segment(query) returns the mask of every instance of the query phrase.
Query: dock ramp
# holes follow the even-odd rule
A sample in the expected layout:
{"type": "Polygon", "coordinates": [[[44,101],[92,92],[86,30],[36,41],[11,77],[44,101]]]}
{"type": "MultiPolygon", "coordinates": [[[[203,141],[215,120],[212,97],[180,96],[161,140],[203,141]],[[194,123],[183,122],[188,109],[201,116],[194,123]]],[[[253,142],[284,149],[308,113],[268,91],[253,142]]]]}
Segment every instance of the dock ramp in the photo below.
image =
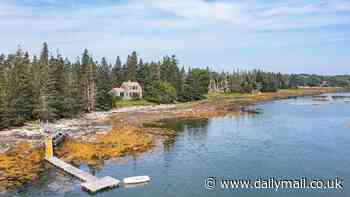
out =
{"type": "Polygon", "coordinates": [[[104,178],[99,178],[72,165],[65,162],[54,156],[53,155],[53,145],[52,138],[50,139],[46,139],[45,142],[46,153],[45,154],[45,160],[54,166],[75,177],[79,179],[84,182],[81,185],[81,187],[89,192],[94,193],[104,189],[107,189],[116,187],[119,185],[120,181],[109,176],[103,177],[104,178]]]}

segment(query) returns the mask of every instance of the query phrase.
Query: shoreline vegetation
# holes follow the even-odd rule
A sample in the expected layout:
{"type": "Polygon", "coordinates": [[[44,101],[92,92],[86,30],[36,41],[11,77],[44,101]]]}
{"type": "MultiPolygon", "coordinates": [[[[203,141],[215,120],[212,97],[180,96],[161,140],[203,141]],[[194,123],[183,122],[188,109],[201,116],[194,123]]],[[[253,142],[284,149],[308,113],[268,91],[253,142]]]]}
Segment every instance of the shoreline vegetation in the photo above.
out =
{"type": "MultiPolygon", "coordinates": [[[[175,131],[159,126],[159,121],[170,119],[207,119],[212,117],[228,115],[238,115],[242,113],[242,107],[253,105],[259,102],[295,97],[300,96],[317,95],[323,93],[336,92],[343,89],[338,88],[309,88],[305,89],[288,89],[270,93],[210,93],[204,100],[173,104],[161,105],[152,105],[127,107],[122,108],[105,112],[94,112],[86,114],[80,118],[72,119],[60,120],[52,125],[64,129],[70,129],[69,133],[70,137],[56,151],[57,156],[68,162],[78,166],[82,164],[86,164],[93,168],[98,168],[102,167],[104,161],[113,158],[128,155],[136,155],[140,153],[144,153],[160,143],[166,144],[173,142],[176,135],[175,131]]],[[[38,132],[33,125],[31,126],[26,125],[25,127],[10,129],[0,133],[1,142],[10,146],[7,150],[0,154],[0,191],[5,191],[9,189],[13,189],[37,179],[46,168],[43,160],[44,152],[42,143],[44,138],[43,134],[38,132]]]]}

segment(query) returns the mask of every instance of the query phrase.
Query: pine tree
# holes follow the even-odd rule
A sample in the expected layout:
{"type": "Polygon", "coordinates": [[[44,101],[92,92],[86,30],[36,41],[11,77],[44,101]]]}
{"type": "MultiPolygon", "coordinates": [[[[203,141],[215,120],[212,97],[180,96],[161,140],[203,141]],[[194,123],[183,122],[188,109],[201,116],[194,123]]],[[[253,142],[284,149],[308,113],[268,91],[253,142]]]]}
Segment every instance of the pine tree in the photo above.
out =
{"type": "Polygon", "coordinates": [[[123,81],[124,77],[123,78],[122,68],[122,64],[119,56],[118,55],[115,63],[112,69],[111,74],[112,86],[115,87],[120,86],[123,81]]]}
{"type": "Polygon", "coordinates": [[[74,101],[73,84],[77,83],[74,80],[74,72],[73,67],[69,60],[67,58],[64,60],[63,75],[64,80],[63,91],[64,96],[63,103],[64,101],[63,108],[63,112],[62,114],[64,118],[68,118],[75,117],[73,116],[79,113],[74,111],[74,106],[75,102],[74,101]]]}
{"type": "Polygon", "coordinates": [[[87,112],[93,111],[95,109],[96,95],[96,86],[95,82],[96,74],[96,66],[89,54],[87,49],[85,49],[83,53],[81,62],[80,79],[81,85],[80,83],[82,93],[84,97],[82,102],[84,107],[87,112]]]}
{"type": "Polygon", "coordinates": [[[189,69],[188,74],[186,78],[184,86],[184,90],[185,94],[181,95],[183,97],[179,100],[184,101],[199,100],[204,98],[204,95],[208,93],[209,82],[210,80],[210,75],[208,71],[204,69],[194,68],[196,69],[189,69]]]}
{"type": "Polygon", "coordinates": [[[39,119],[46,120],[48,117],[48,109],[47,105],[48,105],[47,101],[48,95],[47,85],[48,77],[48,70],[49,54],[49,50],[46,41],[43,45],[39,60],[38,62],[35,56],[34,60],[33,58],[32,69],[33,88],[34,100],[34,117],[39,119]]]}
{"type": "Polygon", "coordinates": [[[48,119],[51,120],[59,119],[64,117],[65,110],[64,106],[65,102],[64,103],[65,98],[64,85],[65,85],[64,76],[64,62],[61,56],[59,54],[56,59],[52,57],[50,60],[49,65],[50,65],[49,70],[49,75],[47,88],[48,90],[48,99],[47,97],[48,105],[48,119]]]}
{"type": "Polygon", "coordinates": [[[138,62],[137,54],[134,50],[131,55],[132,56],[128,56],[127,63],[127,80],[134,81],[136,81],[137,66],[138,62]]]}
{"type": "Polygon", "coordinates": [[[86,98],[84,93],[83,84],[82,73],[81,64],[79,60],[79,59],[73,64],[72,69],[72,73],[71,77],[70,88],[71,88],[70,93],[72,101],[73,109],[74,114],[76,115],[85,111],[86,111],[86,98]]]}
{"type": "Polygon", "coordinates": [[[97,73],[97,92],[96,105],[97,105],[96,109],[99,110],[103,111],[104,110],[108,110],[112,108],[112,96],[110,92],[112,88],[112,84],[110,78],[110,67],[107,62],[105,58],[102,58],[101,64],[99,66],[98,64],[97,73]]]}
{"type": "Polygon", "coordinates": [[[144,90],[144,96],[147,97],[152,88],[152,83],[156,81],[160,81],[160,65],[156,63],[152,62],[150,64],[146,64],[145,67],[145,73],[144,90]]]}
{"type": "Polygon", "coordinates": [[[182,74],[178,66],[178,60],[177,60],[175,55],[172,55],[170,63],[169,72],[173,73],[172,81],[169,82],[175,87],[175,88],[177,92],[181,91],[184,81],[182,74]]]}
{"type": "Polygon", "coordinates": [[[137,70],[136,77],[136,81],[140,84],[143,89],[144,89],[145,84],[146,72],[146,67],[143,62],[142,59],[140,59],[137,70]]]}
{"type": "Polygon", "coordinates": [[[5,57],[2,53],[2,55],[0,55],[0,129],[5,128],[6,128],[9,126],[9,122],[7,117],[8,111],[7,107],[8,103],[8,88],[7,73],[7,69],[5,63],[5,57]]]}
{"type": "Polygon", "coordinates": [[[185,88],[186,74],[185,69],[183,66],[180,71],[180,75],[181,85],[179,90],[177,90],[177,100],[181,101],[184,100],[186,99],[184,99],[186,96],[185,88]]]}
{"type": "Polygon", "coordinates": [[[29,58],[28,53],[24,54],[20,48],[14,56],[10,56],[8,59],[10,64],[11,70],[9,74],[9,87],[11,91],[9,93],[9,103],[8,107],[9,115],[8,113],[10,124],[17,126],[22,125],[33,117],[33,110],[34,106],[33,99],[33,89],[31,84],[30,71],[30,62],[29,58]]]}

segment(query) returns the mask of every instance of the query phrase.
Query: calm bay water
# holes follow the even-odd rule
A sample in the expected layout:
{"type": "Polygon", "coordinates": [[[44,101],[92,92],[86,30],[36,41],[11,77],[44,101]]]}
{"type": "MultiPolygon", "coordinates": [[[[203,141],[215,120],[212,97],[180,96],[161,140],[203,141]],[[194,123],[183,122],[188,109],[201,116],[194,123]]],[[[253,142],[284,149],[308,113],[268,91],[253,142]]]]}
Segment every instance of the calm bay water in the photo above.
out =
{"type": "MultiPolygon", "coordinates": [[[[121,179],[128,176],[145,175],[152,176],[152,181],[145,185],[133,187],[126,187],[122,185],[115,189],[96,194],[97,197],[128,196],[223,196],[242,196],[252,197],[260,196],[313,197],[350,196],[350,127],[350,104],[340,100],[318,104],[309,97],[268,102],[254,106],[261,109],[262,113],[254,116],[226,117],[215,118],[205,121],[183,124],[174,144],[169,147],[159,147],[141,156],[124,158],[106,162],[102,169],[94,170],[97,176],[110,176],[121,179]],[[249,178],[254,180],[261,177],[266,178],[286,179],[308,177],[312,179],[332,179],[336,177],[343,179],[344,189],[340,190],[281,190],[277,192],[271,189],[225,190],[221,189],[211,190],[206,190],[204,186],[204,180],[208,177],[240,179],[249,178]]],[[[71,197],[76,196],[91,196],[80,189],[80,181],[68,176],[64,176],[55,169],[51,168],[40,179],[19,191],[8,194],[10,196],[26,196],[30,197],[51,196],[71,197]]],[[[86,170],[90,170],[86,166],[82,166],[86,170]]]]}

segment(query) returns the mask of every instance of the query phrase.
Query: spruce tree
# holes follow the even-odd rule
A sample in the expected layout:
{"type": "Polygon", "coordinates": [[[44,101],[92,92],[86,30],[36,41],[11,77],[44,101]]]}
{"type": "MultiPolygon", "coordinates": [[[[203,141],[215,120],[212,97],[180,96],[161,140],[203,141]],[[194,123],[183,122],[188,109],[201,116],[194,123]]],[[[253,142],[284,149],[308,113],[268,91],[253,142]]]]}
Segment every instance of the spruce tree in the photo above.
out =
{"type": "Polygon", "coordinates": [[[49,64],[50,65],[49,69],[48,86],[47,84],[48,94],[48,119],[51,120],[59,119],[64,117],[65,110],[64,106],[65,102],[64,103],[65,96],[64,87],[65,83],[64,79],[64,62],[61,56],[59,55],[58,54],[57,58],[51,58],[49,64]]]}
{"type": "Polygon", "coordinates": [[[187,76],[186,81],[185,79],[184,90],[185,94],[183,95],[182,96],[181,100],[184,101],[199,100],[204,98],[204,95],[208,93],[208,89],[209,85],[210,77],[208,70],[196,68],[194,69],[190,69],[187,76]]]}
{"type": "Polygon", "coordinates": [[[131,55],[132,56],[128,56],[127,63],[127,80],[134,81],[136,81],[136,77],[138,61],[137,54],[134,50],[131,55]]]}
{"type": "Polygon", "coordinates": [[[43,120],[47,120],[48,116],[48,106],[47,108],[48,102],[47,103],[48,93],[47,87],[48,75],[49,52],[49,50],[46,41],[43,45],[40,56],[39,61],[37,61],[36,57],[33,61],[32,68],[33,90],[35,99],[34,102],[35,103],[34,110],[34,117],[43,120]]]}
{"type": "Polygon", "coordinates": [[[122,64],[119,56],[118,55],[115,63],[112,69],[111,74],[112,86],[115,87],[120,86],[123,81],[122,64]]]}
{"type": "Polygon", "coordinates": [[[10,63],[11,71],[9,74],[9,87],[11,91],[9,93],[9,103],[8,107],[9,115],[8,113],[10,123],[16,126],[23,125],[27,121],[32,119],[33,115],[33,110],[34,106],[33,99],[33,90],[31,82],[30,73],[30,62],[28,54],[24,54],[20,48],[13,57],[12,55],[8,58],[10,63]]]}
{"type": "Polygon", "coordinates": [[[80,77],[79,75],[80,81],[80,85],[83,98],[82,102],[85,109],[85,111],[89,112],[94,110],[95,109],[96,89],[96,84],[95,80],[96,76],[96,66],[89,54],[87,49],[85,49],[83,53],[81,63],[81,67],[79,71],[80,77]]]}
{"type": "Polygon", "coordinates": [[[144,96],[147,97],[147,96],[150,92],[152,88],[152,83],[156,81],[160,81],[160,65],[154,62],[149,63],[151,64],[146,64],[145,67],[145,73],[144,90],[144,96]]]}
{"type": "Polygon", "coordinates": [[[145,83],[146,73],[146,67],[143,62],[141,58],[140,60],[137,68],[136,80],[141,86],[144,90],[145,83]]]}
{"type": "Polygon", "coordinates": [[[7,117],[8,111],[7,107],[8,103],[8,86],[7,73],[7,69],[5,63],[5,57],[2,53],[2,55],[0,55],[0,129],[6,128],[9,126],[9,122],[7,117]]]}
{"type": "Polygon", "coordinates": [[[102,58],[101,64],[99,66],[98,64],[97,73],[97,90],[96,105],[96,109],[100,111],[108,110],[112,108],[112,96],[110,92],[112,88],[112,84],[110,78],[110,67],[107,62],[105,58],[102,58]]]}
{"type": "Polygon", "coordinates": [[[179,90],[177,90],[177,100],[181,101],[186,99],[183,99],[186,97],[185,86],[186,77],[186,73],[184,67],[182,67],[179,74],[180,76],[181,84],[179,88],[179,90]]]}
{"type": "Polygon", "coordinates": [[[75,105],[75,101],[74,99],[76,92],[74,92],[74,85],[77,84],[76,81],[75,73],[72,65],[68,59],[65,59],[64,62],[64,84],[63,88],[64,96],[63,113],[63,117],[68,118],[74,117],[75,115],[79,114],[79,110],[76,110],[75,105]]]}
{"type": "Polygon", "coordinates": [[[71,92],[70,91],[72,101],[73,109],[74,114],[79,114],[85,111],[86,111],[86,98],[84,93],[83,84],[82,73],[81,64],[79,60],[79,59],[73,64],[72,69],[71,80],[70,84],[71,92]]]}

